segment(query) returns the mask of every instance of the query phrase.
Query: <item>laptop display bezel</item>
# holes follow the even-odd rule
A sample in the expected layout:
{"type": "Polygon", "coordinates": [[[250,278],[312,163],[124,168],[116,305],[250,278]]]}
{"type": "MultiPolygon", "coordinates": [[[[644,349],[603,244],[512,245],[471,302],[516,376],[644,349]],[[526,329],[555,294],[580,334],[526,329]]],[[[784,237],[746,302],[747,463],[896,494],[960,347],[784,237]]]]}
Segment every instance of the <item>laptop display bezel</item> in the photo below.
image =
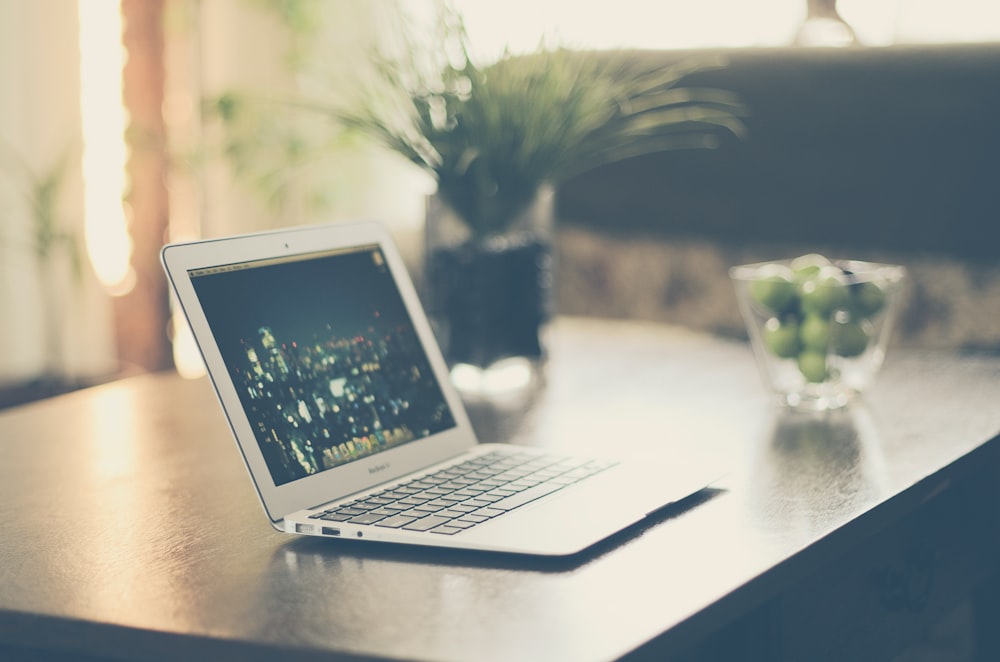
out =
{"type": "Polygon", "coordinates": [[[386,228],[379,223],[366,221],[348,223],[342,222],[211,240],[170,244],[162,248],[161,257],[179,305],[187,319],[240,452],[268,517],[274,527],[281,530],[284,516],[359,491],[441,461],[475,444],[476,439],[458,394],[450,384],[448,370],[401,256],[386,228]],[[230,376],[200,300],[192,283],[190,272],[226,265],[285,257],[327,254],[333,250],[377,245],[381,250],[420,343],[455,421],[454,428],[280,485],[274,483],[248,417],[230,376]]]}

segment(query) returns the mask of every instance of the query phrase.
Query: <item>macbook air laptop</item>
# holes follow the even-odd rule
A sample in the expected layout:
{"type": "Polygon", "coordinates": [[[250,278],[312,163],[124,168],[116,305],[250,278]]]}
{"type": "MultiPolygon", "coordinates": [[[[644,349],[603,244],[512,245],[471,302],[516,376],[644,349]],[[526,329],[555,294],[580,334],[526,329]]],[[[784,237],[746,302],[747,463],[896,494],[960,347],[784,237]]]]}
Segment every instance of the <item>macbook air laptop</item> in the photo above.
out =
{"type": "Polygon", "coordinates": [[[557,454],[520,445],[479,443],[400,256],[384,226],[368,221],[330,224],[164,246],[160,257],[196,340],[237,445],[270,523],[279,531],[313,536],[553,556],[574,554],[708,485],[710,475],[677,461],[661,465],[557,454]]]}

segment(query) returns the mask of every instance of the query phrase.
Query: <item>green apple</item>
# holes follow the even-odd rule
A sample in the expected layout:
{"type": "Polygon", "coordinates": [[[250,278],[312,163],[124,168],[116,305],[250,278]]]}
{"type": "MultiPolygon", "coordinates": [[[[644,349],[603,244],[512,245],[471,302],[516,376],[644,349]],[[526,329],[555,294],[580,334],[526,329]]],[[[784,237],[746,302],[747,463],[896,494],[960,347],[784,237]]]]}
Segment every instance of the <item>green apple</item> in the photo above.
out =
{"type": "Polygon", "coordinates": [[[852,301],[853,306],[857,313],[865,317],[868,317],[878,312],[884,307],[886,299],[886,294],[880,285],[872,281],[866,281],[851,287],[852,301]]]}
{"type": "Polygon", "coordinates": [[[816,277],[822,269],[831,265],[830,260],[821,254],[815,253],[811,253],[794,258],[790,263],[790,267],[794,274],[795,280],[800,283],[816,277]]]}
{"type": "Polygon", "coordinates": [[[801,283],[798,289],[801,309],[806,315],[811,314],[826,317],[830,317],[834,311],[843,308],[848,302],[848,291],[845,282],[822,269],[817,277],[809,279],[801,283]]]}
{"type": "Polygon", "coordinates": [[[834,352],[840,356],[849,358],[858,356],[864,352],[869,342],[869,334],[861,323],[851,321],[849,322],[834,322],[830,333],[834,352]]]}
{"type": "Polygon", "coordinates": [[[791,358],[796,356],[801,348],[799,337],[799,326],[792,318],[783,322],[777,318],[771,318],[765,323],[762,333],[762,339],[764,344],[771,353],[780,358],[791,358]]]}
{"type": "Polygon", "coordinates": [[[807,381],[816,383],[823,382],[827,377],[827,370],[825,353],[812,350],[805,350],[799,354],[797,363],[799,370],[807,381]]]}
{"type": "Polygon", "coordinates": [[[807,314],[799,329],[799,337],[803,346],[807,349],[825,353],[828,346],[830,322],[827,318],[820,315],[812,314],[807,314]]]}
{"type": "Polygon", "coordinates": [[[790,309],[795,302],[796,290],[790,270],[779,265],[766,265],[761,271],[759,276],[749,284],[749,291],[753,300],[771,312],[780,313],[790,309]]]}

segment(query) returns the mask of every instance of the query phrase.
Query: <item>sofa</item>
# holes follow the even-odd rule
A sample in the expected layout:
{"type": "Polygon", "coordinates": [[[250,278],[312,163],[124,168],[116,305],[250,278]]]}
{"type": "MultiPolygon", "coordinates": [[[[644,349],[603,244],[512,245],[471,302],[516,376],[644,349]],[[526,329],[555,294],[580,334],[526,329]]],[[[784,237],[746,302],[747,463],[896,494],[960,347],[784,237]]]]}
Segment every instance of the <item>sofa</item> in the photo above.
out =
{"type": "MultiPolygon", "coordinates": [[[[744,333],[727,272],[731,265],[819,252],[828,256],[894,262],[907,266],[910,273],[896,336],[897,342],[913,346],[1000,351],[1000,44],[831,49],[782,48],[726,50],[726,66],[702,69],[685,82],[736,91],[747,107],[745,139],[726,137],[716,149],[672,151],[637,157],[584,172],[559,186],[557,201],[558,235],[558,309],[560,313],[659,320],[738,337],[744,333]]],[[[657,67],[718,52],[630,52],[637,61],[657,67]]]]}

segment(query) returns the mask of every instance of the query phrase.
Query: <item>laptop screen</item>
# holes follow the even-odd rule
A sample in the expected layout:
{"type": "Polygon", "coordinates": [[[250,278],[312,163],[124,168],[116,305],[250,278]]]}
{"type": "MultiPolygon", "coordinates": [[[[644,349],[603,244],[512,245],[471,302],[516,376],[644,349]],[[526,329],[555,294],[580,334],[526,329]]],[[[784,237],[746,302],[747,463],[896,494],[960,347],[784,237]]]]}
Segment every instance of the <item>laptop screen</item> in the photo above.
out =
{"type": "Polygon", "coordinates": [[[275,485],[281,485],[455,427],[455,423],[379,246],[370,246],[189,270],[191,281],[253,430],[275,485]]]}

